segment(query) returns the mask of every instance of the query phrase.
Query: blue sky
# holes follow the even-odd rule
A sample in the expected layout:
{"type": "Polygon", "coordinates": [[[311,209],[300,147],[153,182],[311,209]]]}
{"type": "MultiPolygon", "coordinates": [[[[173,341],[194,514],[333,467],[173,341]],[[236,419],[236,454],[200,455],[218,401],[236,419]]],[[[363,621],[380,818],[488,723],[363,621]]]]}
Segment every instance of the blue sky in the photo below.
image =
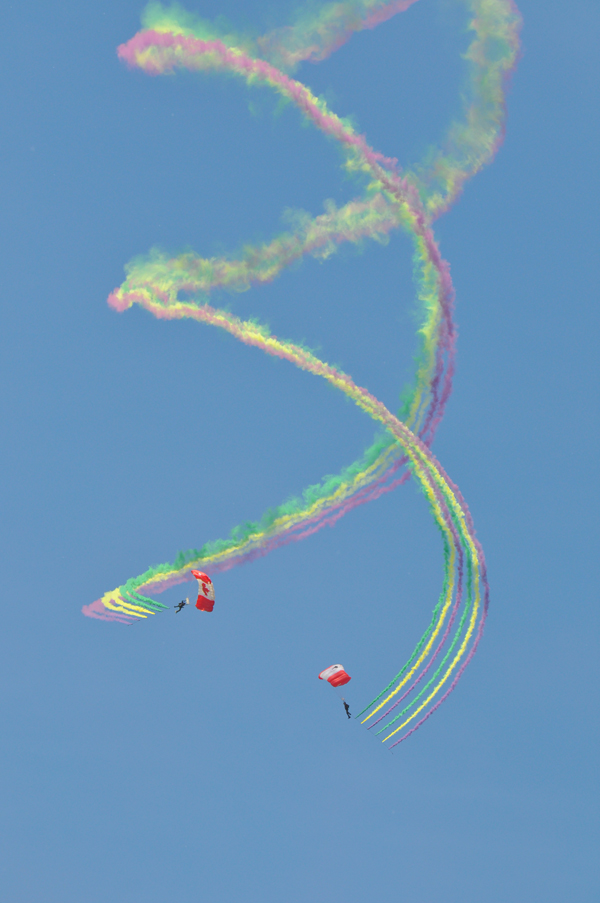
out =
{"type": "MultiPolygon", "coordinates": [[[[370,420],[312,377],[195,323],[161,323],[139,309],[118,316],[105,303],[129,259],[155,245],[215,254],[277,233],[286,206],[320,213],[324,199],[346,200],[354,188],[340,176],[336,149],[289,110],[274,118],[271,97],[216,77],[151,79],[119,64],[115,50],[140,27],[138,1],[46,4],[23,0],[4,7],[1,105],[2,318],[0,369],[3,598],[0,667],[0,884],[9,903],[161,903],[371,900],[585,903],[597,900],[598,492],[595,467],[598,442],[598,5],[590,0],[522,2],[524,54],[510,93],[507,140],[494,164],[469,183],[461,200],[435,227],[455,280],[460,336],[455,390],[433,449],[470,505],[488,563],[493,602],[484,641],[457,690],[433,719],[392,754],[344,714],[338,700],[315,676],[323,667],[340,660],[354,677],[346,696],[359,708],[395,673],[427,622],[442,579],[439,541],[422,496],[410,484],[301,543],[219,577],[214,616],[167,613],[131,629],[87,620],[79,608],[156,562],[218,536],[355,459],[374,434],[370,420]]],[[[256,315],[283,337],[306,340],[394,409],[414,351],[410,249],[402,236],[343,253],[324,264],[309,260],[264,289],[220,300],[242,316],[256,315]]],[[[423,0],[401,17],[355,37],[327,62],[302,67],[297,75],[342,114],[352,113],[374,147],[408,165],[439,137],[459,105],[463,19],[452,2],[423,0]]],[[[260,26],[270,16],[282,20],[294,4],[203,0],[197,12],[260,26]]],[[[161,597],[171,605],[182,597],[177,588],[161,597]]]]}

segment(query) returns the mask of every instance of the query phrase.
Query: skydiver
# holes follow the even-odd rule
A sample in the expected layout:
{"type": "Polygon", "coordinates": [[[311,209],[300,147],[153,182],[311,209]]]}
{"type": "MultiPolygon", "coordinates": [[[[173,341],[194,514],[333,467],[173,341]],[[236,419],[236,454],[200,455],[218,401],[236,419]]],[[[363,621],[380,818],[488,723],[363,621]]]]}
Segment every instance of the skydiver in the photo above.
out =
{"type": "Polygon", "coordinates": [[[351,715],[349,709],[349,704],[344,700],[342,700],[348,719],[351,719],[351,715]]]}
{"type": "Polygon", "coordinates": [[[189,598],[185,598],[187,599],[182,601],[177,605],[173,607],[176,608],[176,613],[178,613],[184,608],[186,604],[189,604],[189,598]]]}

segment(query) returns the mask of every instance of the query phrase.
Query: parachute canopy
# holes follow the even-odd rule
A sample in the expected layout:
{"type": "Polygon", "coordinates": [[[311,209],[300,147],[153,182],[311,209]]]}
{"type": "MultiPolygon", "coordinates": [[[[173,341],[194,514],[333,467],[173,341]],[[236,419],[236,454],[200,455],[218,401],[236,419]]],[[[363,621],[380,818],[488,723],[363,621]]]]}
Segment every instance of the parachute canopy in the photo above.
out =
{"type": "Polygon", "coordinates": [[[215,598],[214,587],[212,581],[208,575],[198,570],[192,570],[191,573],[198,581],[198,587],[199,591],[196,603],[196,608],[203,611],[212,612],[214,607],[214,602],[215,598]]]}
{"type": "Polygon", "coordinates": [[[349,682],[351,678],[344,669],[341,664],[335,664],[326,669],[319,674],[319,679],[328,681],[333,687],[342,686],[349,682]]]}

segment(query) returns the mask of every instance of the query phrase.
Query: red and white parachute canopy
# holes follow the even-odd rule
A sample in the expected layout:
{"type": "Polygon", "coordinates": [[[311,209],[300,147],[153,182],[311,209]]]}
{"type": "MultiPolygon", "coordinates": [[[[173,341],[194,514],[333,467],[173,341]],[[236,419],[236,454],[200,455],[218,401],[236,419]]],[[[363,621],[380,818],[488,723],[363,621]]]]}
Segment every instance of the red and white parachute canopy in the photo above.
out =
{"type": "Polygon", "coordinates": [[[214,607],[215,594],[214,591],[214,586],[210,577],[206,574],[197,570],[192,570],[191,573],[198,581],[199,594],[196,603],[196,608],[203,611],[212,612],[214,607]]]}
{"type": "Polygon", "coordinates": [[[326,669],[319,674],[319,679],[328,681],[334,688],[348,683],[351,679],[341,664],[335,664],[326,669]]]}

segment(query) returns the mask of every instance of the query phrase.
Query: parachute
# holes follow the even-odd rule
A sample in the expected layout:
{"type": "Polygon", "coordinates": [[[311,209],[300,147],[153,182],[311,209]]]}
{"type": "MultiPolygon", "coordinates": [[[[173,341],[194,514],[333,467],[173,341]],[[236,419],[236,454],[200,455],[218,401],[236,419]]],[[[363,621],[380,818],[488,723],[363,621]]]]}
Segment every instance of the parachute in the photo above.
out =
{"type": "Polygon", "coordinates": [[[328,681],[333,687],[343,686],[348,683],[351,679],[341,664],[335,664],[326,669],[319,674],[319,679],[328,681]]]}
{"type": "Polygon", "coordinates": [[[196,608],[202,611],[213,612],[215,596],[213,582],[207,574],[197,570],[192,570],[191,573],[198,581],[199,594],[196,603],[196,608]]]}

